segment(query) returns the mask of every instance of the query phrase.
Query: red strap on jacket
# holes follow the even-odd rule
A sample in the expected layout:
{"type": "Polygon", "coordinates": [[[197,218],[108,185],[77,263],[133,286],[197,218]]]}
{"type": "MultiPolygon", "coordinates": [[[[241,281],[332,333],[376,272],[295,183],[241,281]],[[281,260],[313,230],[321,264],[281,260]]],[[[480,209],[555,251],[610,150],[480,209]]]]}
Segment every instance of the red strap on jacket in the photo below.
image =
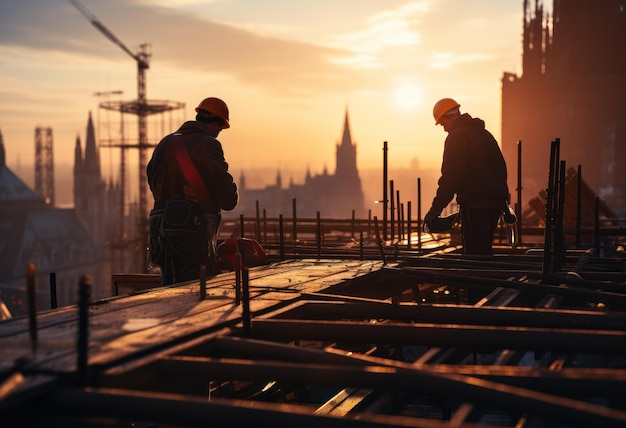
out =
{"type": "Polygon", "coordinates": [[[174,140],[174,151],[179,164],[185,178],[194,190],[200,204],[205,212],[210,212],[210,204],[209,202],[210,194],[204,182],[198,172],[190,157],[183,140],[181,134],[174,134],[174,137],[179,137],[174,140]]]}

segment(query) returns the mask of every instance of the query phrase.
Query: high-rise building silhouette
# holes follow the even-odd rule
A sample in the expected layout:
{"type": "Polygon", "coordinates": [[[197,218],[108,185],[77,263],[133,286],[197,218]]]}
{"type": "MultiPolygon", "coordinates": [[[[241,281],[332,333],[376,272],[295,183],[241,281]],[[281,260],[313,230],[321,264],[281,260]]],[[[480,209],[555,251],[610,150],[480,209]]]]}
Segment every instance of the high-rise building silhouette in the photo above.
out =
{"type": "Polygon", "coordinates": [[[521,140],[522,156],[522,186],[525,203],[547,187],[551,141],[560,138],[560,158],[566,162],[566,168],[581,166],[583,179],[614,211],[623,214],[626,208],[626,180],[619,166],[626,157],[626,66],[626,4],[625,0],[579,1],[553,1],[552,16],[545,12],[542,1],[535,0],[533,5],[524,0],[522,75],[505,72],[502,81],[502,147],[509,169],[509,185],[512,192],[516,189],[517,142],[521,140]]]}

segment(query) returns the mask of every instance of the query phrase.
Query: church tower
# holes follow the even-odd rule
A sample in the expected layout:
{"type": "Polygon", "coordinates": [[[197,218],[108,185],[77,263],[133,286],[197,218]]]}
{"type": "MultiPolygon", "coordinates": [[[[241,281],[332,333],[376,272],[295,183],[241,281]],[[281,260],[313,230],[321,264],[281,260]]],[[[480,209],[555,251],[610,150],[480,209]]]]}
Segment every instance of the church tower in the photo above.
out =
{"type": "Polygon", "coordinates": [[[352,140],[349,121],[348,109],[346,107],[343,131],[341,141],[336,147],[336,169],[334,177],[336,207],[338,212],[350,213],[353,208],[358,216],[364,215],[364,198],[360,178],[358,172],[356,158],[356,146],[352,140]]]}
{"type": "Polygon", "coordinates": [[[101,176],[99,151],[96,145],[95,132],[91,113],[89,113],[86,134],[85,150],[83,156],[80,137],[77,137],[75,147],[74,182],[74,202],[75,212],[78,220],[96,244],[102,246],[107,240],[108,219],[110,218],[106,201],[106,186],[101,176]]]}
{"type": "Polygon", "coordinates": [[[352,142],[347,108],[346,107],[344,122],[343,135],[340,144],[337,145],[336,150],[336,176],[340,179],[352,179],[356,176],[358,179],[358,175],[356,161],[356,146],[352,142]]]}

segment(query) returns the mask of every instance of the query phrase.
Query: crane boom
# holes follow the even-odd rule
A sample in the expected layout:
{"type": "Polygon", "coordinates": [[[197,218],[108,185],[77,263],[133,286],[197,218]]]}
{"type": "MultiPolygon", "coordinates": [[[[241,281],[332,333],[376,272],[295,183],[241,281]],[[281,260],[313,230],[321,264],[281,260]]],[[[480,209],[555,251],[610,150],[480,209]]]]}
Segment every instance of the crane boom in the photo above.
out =
{"type": "Polygon", "coordinates": [[[97,17],[78,0],[68,0],[86,19],[106,37],[115,44],[117,45],[129,55],[144,66],[145,68],[149,68],[145,59],[134,53],[127,47],[103,24],[97,19],[97,17]]]}

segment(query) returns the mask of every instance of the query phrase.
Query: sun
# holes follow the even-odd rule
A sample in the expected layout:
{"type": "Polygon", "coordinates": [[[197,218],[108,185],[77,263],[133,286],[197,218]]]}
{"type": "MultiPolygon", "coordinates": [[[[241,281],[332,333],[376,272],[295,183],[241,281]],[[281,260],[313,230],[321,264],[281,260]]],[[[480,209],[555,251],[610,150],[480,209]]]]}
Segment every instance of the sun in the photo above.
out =
{"type": "Polygon", "coordinates": [[[403,110],[412,111],[419,107],[423,101],[423,94],[422,89],[416,82],[403,82],[396,86],[393,93],[394,101],[397,107],[403,110]]]}

